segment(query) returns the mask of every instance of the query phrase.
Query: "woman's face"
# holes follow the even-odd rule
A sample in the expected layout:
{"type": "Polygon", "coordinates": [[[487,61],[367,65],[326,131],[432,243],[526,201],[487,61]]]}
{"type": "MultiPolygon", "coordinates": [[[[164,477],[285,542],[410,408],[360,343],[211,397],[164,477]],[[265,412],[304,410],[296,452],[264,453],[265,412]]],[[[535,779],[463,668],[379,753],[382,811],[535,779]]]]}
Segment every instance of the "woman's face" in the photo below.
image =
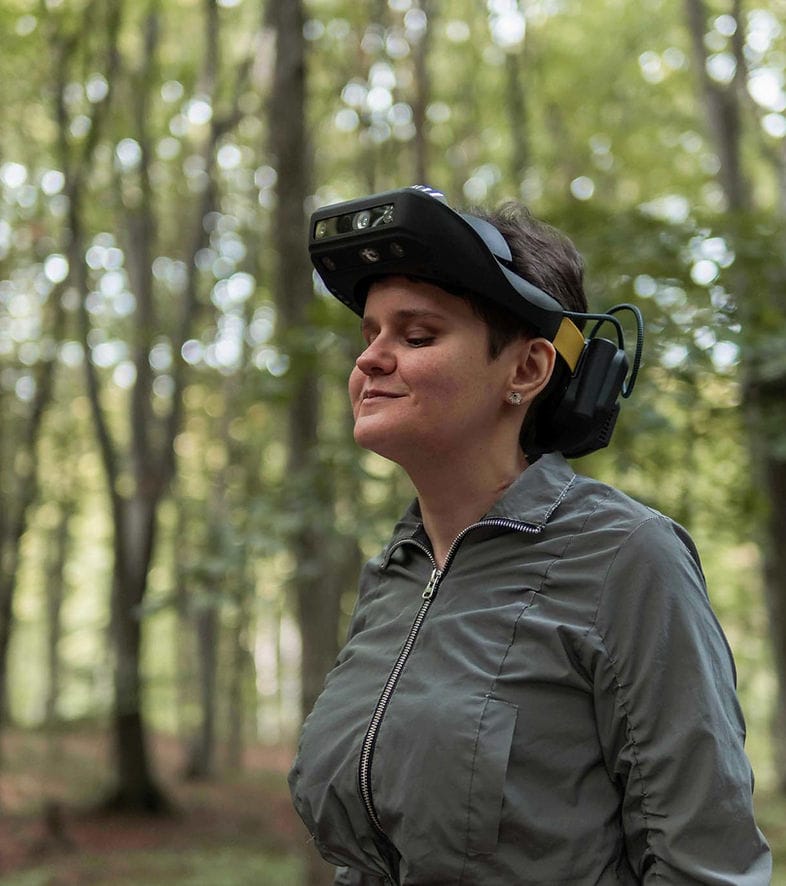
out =
{"type": "Polygon", "coordinates": [[[476,452],[492,435],[506,408],[505,400],[510,378],[510,361],[503,355],[493,362],[488,355],[488,327],[473,311],[469,303],[431,284],[402,277],[389,277],[374,284],[368,294],[362,326],[366,347],[358,358],[349,378],[349,391],[355,420],[354,435],[358,444],[406,466],[413,458],[455,455],[464,445],[476,452]]]}

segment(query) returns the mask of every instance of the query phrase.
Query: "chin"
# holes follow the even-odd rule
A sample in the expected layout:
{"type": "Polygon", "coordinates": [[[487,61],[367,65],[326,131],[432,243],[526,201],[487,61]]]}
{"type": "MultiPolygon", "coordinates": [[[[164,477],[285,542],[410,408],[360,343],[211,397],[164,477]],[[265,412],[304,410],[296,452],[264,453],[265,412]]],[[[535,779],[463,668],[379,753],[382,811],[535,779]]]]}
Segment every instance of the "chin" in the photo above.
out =
{"type": "Polygon", "coordinates": [[[441,442],[419,435],[405,434],[367,428],[359,430],[356,426],[354,436],[357,445],[398,465],[411,475],[411,471],[428,464],[436,465],[443,464],[451,453],[455,451],[455,441],[441,442]]]}
{"type": "Polygon", "coordinates": [[[371,433],[361,433],[355,432],[354,437],[355,443],[360,447],[366,450],[373,452],[386,458],[391,458],[389,440],[386,440],[384,435],[380,435],[371,433]]]}
{"type": "MultiPolygon", "coordinates": [[[[357,422],[354,429],[354,439],[357,445],[364,449],[375,453],[387,459],[398,463],[397,453],[401,452],[402,442],[399,437],[388,429],[364,427],[357,422]]],[[[404,442],[404,449],[409,449],[413,446],[412,442],[404,442]]]]}

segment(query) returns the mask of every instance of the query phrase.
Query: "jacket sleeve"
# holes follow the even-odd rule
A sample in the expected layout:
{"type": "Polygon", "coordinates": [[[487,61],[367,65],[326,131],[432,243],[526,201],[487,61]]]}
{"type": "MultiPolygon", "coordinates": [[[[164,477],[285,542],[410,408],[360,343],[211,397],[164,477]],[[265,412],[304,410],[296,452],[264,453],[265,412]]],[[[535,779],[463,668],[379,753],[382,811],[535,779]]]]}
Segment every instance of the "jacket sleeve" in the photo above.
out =
{"type": "Polygon", "coordinates": [[[752,805],[753,775],[744,751],[745,726],[736,695],[734,663],[726,639],[711,609],[696,550],[686,532],[660,515],[654,514],[628,535],[615,551],[606,574],[595,623],[597,650],[594,669],[596,717],[606,765],[623,796],[623,826],[629,862],[644,884],[766,886],[771,882],[771,857],[767,843],[755,823],[752,805]]]}

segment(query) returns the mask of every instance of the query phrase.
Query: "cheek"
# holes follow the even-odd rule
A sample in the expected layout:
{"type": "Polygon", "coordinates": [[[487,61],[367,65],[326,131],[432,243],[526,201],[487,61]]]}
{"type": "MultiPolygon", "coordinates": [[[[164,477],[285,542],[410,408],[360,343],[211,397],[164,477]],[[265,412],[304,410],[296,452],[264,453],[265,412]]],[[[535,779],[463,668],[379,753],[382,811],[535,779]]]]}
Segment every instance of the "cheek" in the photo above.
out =
{"type": "Polygon", "coordinates": [[[446,364],[439,363],[434,365],[424,364],[419,373],[420,389],[429,398],[448,406],[454,403],[459,404],[467,397],[474,398],[474,392],[478,385],[477,375],[471,358],[464,357],[446,364]]]}
{"type": "Polygon", "coordinates": [[[484,364],[468,358],[452,367],[453,372],[445,372],[435,375],[429,388],[429,396],[436,409],[440,409],[446,416],[453,415],[459,420],[470,420],[474,417],[480,417],[484,420],[491,420],[496,402],[501,402],[500,383],[496,378],[491,377],[483,372],[484,364]]]}

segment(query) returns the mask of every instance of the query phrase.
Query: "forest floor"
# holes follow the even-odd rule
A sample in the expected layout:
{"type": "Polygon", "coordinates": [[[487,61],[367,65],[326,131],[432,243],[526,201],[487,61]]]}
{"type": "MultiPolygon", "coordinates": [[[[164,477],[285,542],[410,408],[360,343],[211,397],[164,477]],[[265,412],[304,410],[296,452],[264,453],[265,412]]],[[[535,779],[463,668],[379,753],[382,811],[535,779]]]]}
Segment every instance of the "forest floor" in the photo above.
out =
{"type": "Polygon", "coordinates": [[[0,773],[0,885],[7,886],[155,886],[172,883],[187,886],[300,886],[304,879],[308,835],[292,810],[285,776],[292,758],[291,749],[259,746],[246,750],[243,771],[209,780],[185,780],[182,776],[183,746],[175,739],[159,737],[154,740],[153,753],[158,777],[173,804],[172,812],[164,816],[120,815],[101,811],[99,801],[108,788],[108,750],[106,738],[94,732],[71,732],[48,738],[38,734],[12,730],[3,739],[3,763],[0,773]]]}
{"type": "MultiPolygon", "coordinates": [[[[157,774],[174,807],[170,815],[154,817],[120,815],[101,812],[97,802],[108,789],[109,755],[106,738],[95,731],[69,732],[52,737],[12,730],[3,739],[3,763],[0,769],[0,886],[289,886],[303,886],[310,868],[309,882],[315,882],[315,870],[329,883],[329,868],[309,854],[307,834],[292,810],[285,778],[292,756],[290,748],[257,746],[246,750],[244,771],[208,780],[185,780],[182,776],[183,747],[175,738],[157,737],[152,745],[157,774]]],[[[772,884],[786,884],[786,798],[757,790],[757,817],[773,847],[776,863],[772,884]]]]}

